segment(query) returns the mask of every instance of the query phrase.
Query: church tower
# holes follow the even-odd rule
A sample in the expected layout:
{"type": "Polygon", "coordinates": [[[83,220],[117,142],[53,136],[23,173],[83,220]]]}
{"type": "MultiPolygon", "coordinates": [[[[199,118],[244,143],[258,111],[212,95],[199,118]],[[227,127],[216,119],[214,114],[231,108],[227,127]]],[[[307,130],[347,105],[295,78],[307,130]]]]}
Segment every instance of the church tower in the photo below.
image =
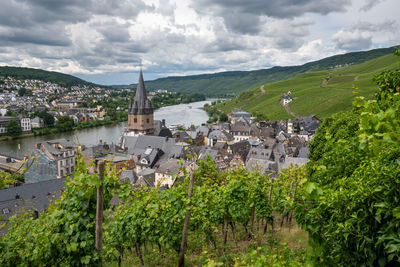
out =
{"type": "Polygon", "coordinates": [[[136,135],[138,134],[153,135],[154,133],[154,112],[153,108],[152,103],[148,100],[143,78],[142,71],[141,69],[135,97],[133,105],[131,101],[129,104],[128,117],[128,131],[136,135]]]}

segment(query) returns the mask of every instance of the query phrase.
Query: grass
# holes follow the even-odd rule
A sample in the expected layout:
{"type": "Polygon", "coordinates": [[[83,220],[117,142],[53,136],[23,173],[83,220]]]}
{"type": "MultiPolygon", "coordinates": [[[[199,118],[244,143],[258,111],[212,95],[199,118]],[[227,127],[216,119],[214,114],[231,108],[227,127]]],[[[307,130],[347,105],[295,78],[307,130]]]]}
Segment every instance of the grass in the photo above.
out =
{"type": "Polygon", "coordinates": [[[386,69],[392,69],[398,66],[398,57],[391,55],[386,55],[360,64],[347,66],[342,68],[300,74],[293,78],[264,85],[265,93],[262,93],[259,87],[254,88],[251,90],[230,101],[218,104],[218,108],[228,113],[232,111],[234,107],[239,107],[247,111],[254,113],[260,113],[272,120],[280,120],[292,117],[284,110],[279,101],[285,92],[291,91],[291,96],[295,99],[289,105],[290,110],[297,116],[305,116],[313,114],[322,119],[327,117],[337,112],[350,109],[355,96],[363,96],[371,99],[377,90],[377,86],[373,83],[372,78],[377,74],[386,69]],[[354,91],[354,86],[358,88],[354,91]]]}
{"type": "MultiPolygon", "coordinates": [[[[205,236],[200,233],[189,232],[188,239],[188,247],[185,258],[185,266],[251,266],[254,261],[260,260],[264,263],[287,263],[286,266],[302,266],[305,260],[308,237],[308,233],[301,229],[294,223],[291,225],[286,225],[281,229],[279,228],[264,234],[261,223],[259,229],[256,225],[254,229],[255,237],[249,240],[243,226],[237,226],[236,236],[234,241],[230,230],[228,234],[228,241],[224,252],[222,245],[223,240],[222,231],[216,232],[217,244],[217,250],[213,249],[210,244],[206,240],[205,236]]],[[[165,250],[160,252],[157,246],[148,245],[142,250],[145,266],[176,266],[178,257],[176,252],[172,250],[165,250]]],[[[126,251],[122,262],[122,266],[141,266],[134,249],[126,251]]],[[[117,266],[117,262],[107,262],[104,266],[117,266]]],[[[275,225],[279,224],[277,219],[275,225]]]]}

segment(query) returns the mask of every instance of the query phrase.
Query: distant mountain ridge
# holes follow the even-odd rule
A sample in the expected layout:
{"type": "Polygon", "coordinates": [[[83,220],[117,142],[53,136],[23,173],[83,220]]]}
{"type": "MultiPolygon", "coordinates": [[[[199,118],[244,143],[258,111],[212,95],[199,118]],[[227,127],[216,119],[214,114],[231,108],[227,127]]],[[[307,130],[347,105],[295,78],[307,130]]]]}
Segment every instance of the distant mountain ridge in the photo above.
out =
{"type": "MultiPolygon", "coordinates": [[[[316,61],[297,66],[278,66],[267,69],[254,70],[250,71],[230,71],[211,74],[204,74],[184,76],[172,76],[149,81],[145,81],[147,90],[166,89],[170,91],[189,93],[196,93],[200,92],[208,96],[220,96],[230,94],[238,94],[258,86],[269,83],[287,79],[302,73],[328,69],[337,65],[352,64],[359,64],[394,52],[396,48],[390,47],[357,52],[352,52],[333,56],[316,61]]],[[[18,79],[35,79],[55,83],[68,88],[72,86],[82,85],[93,86],[110,87],[89,82],[74,76],[62,73],[31,68],[6,66],[0,66],[0,76],[11,76],[18,79]]],[[[137,84],[129,85],[116,85],[111,87],[119,88],[123,87],[127,88],[135,88],[137,84]]]]}
{"type": "Polygon", "coordinates": [[[89,86],[97,86],[106,87],[89,82],[71,75],[66,74],[58,72],[49,71],[38,69],[22,67],[0,66],[0,76],[5,76],[5,77],[9,76],[14,78],[23,80],[24,79],[32,79],[59,84],[61,86],[69,88],[72,86],[84,85],[89,86]]]}
{"type": "MultiPolygon", "coordinates": [[[[352,52],[340,55],[336,55],[312,62],[297,66],[278,66],[267,69],[263,69],[250,71],[230,71],[211,74],[205,74],[185,76],[173,76],[149,81],[145,81],[147,90],[166,89],[170,91],[189,93],[200,92],[209,96],[219,96],[229,94],[237,94],[251,89],[260,85],[290,78],[302,73],[328,69],[337,66],[335,65],[358,64],[395,52],[395,47],[390,47],[357,52],[352,52]]],[[[135,87],[136,84],[121,86],[114,87],[135,87]]]]}

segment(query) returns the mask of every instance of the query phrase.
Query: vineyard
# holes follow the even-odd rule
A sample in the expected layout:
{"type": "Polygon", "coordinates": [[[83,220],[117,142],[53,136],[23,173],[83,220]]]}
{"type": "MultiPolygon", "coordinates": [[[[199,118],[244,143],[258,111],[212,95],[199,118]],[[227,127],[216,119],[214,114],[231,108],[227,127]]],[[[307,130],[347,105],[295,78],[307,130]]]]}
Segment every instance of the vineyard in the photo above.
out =
{"type": "Polygon", "coordinates": [[[398,266],[400,261],[400,68],[383,72],[373,79],[380,86],[375,99],[368,101],[361,97],[356,97],[351,111],[338,113],[324,121],[310,143],[310,162],[304,167],[287,169],[275,177],[249,172],[242,168],[221,172],[211,160],[198,161],[199,168],[191,173],[184,172],[183,181],[166,190],[143,188],[132,189],[129,184],[120,184],[117,173],[107,165],[103,183],[96,174],[90,174],[80,158],[72,180],[66,182],[66,188],[61,197],[37,218],[26,212],[11,219],[7,234],[0,238],[0,266],[79,266],[85,265],[168,266],[211,266],[302,266],[306,264],[326,266],[398,266]],[[101,249],[96,249],[96,210],[97,190],[104,187],[104,215],[102,243],[101,249]],[[309,234],[301,239],[296,234],[297,224],[309,234]]]}

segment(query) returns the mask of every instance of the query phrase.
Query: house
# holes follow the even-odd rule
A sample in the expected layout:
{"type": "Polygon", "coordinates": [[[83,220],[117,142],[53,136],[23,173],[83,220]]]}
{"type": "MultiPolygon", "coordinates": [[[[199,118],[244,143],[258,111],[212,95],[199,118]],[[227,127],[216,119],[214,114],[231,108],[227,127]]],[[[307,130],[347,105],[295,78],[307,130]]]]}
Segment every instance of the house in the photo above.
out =
{"type": "Polygon", "coordinates": [[[6,125],[9,121],[13,120],[17,121],[20,125],[22,129],[22,132],[30,132],[32,128],[31,126],[31,122],[30,118],[26,118],[21,115],[17,117],[0,117],[0,135],[3,134],[3,135],[7,133],[6,126],[6,125]]]}
{"type": "Polygon", "coordinates": [[[137,176],[138,178],[135,185],[133,186],[137,187],[141,187],[154,188],[155,186],[155,170],[153,169],[147,168],[141,171],[142,172],[137,173],[137,176]]]}
{"type": "Polygon", "coordinates": [[[283,105],[287,105],[288,104],[292,101],[293,101],[293,98],[289,95],[291,94],[288,93],[284,94],[284,95],[281,100],[283,104],[283,105]]]}
{"type": "Polygon", "coordinates": [[[179,161],[180,160],[174,159],[169,159],[158,166],[155,171],[155,186],[159,187],[163,186],[167,188],[170,188],[176,183],[177,179],[183,176],[183,173],[181,169],[182,168],[186,169],[187,172],[191,172],[192,170],[197,169],[197,165],[193,162],[185,161],[180,166],[179,161]]]}
{"type": "Polygon", "coordinates": [[[230,145],[227,152],[235,156],[239,156],[243,162],[245,162],[247,158],[247,156],[250,150],[251,146],[249,142],[250,141],[244,140],[230,145]]]}
{"type": "Polygon", "coordinates": [[[248,171],[251,172],[255,171],[259,171],[264,174],[265,173],[270,173],[276,171],[277,167],[277,165],[275,161],[274,160],[274,156],[271,149],[257,148],[251,148],[248,154],[245,166],[248,171]]]}
{"type": "Polygon", "coordinates": [[[27,183],[32,183],[70,176],[74,170],[76,162],[76,147],[71,143],[65,139],[57,139],[35,144],[35,149],[25,163],[27,170],[24,175],[25,181],[27,183]]]}
{"type": "Polygon", "coordinates": [[[209,134],[206,139],[205,137],[207,147],[208,146],[213,146],[218,142],[223,142],[228,144],[234,143],[234,137],[230,134],[224,130],[213,130],[213,131],[209,133],[209,134]]]}
{"type": "Polygon", "coordinates": [[[237,142],[250,139],[251,133],[251,129],[250,125],[245,123],[246,122],[238,121],[237,121],[233,124],[232,125],[230,130],[230,134],[233,135],[235,143],[236,142],[237,142]]]}
{"type": "Polygon", "coordinates": [[[32,119],[31,122],[31,127],[34,128],[41,128],[45,126],[44,123],[43,119],[39,117],[36,117],[32,119]]]}

